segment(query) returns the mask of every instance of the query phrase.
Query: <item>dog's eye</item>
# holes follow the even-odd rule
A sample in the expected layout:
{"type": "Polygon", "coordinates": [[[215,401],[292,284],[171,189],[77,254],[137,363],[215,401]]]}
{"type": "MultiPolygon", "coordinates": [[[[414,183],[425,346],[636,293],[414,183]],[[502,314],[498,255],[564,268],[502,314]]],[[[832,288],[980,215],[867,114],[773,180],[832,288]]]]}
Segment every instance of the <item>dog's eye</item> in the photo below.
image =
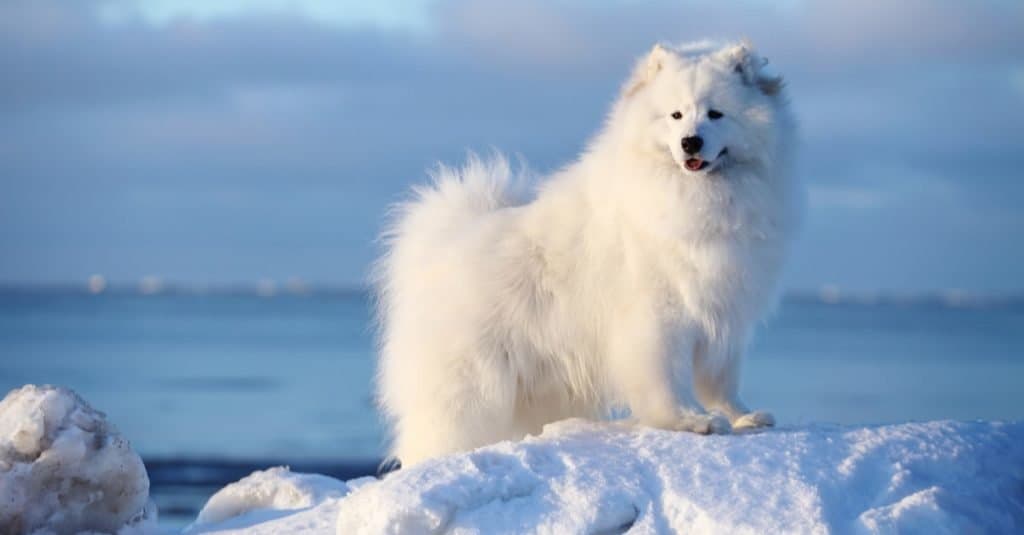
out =
{"type": "Polygon", "coordinates": [[[725,115],[721,112],[717,110],[713,109],[712,109],[710,110],[709,110],[707,115],[711,120],[715,120],[719,119],[725,115]]]}
{"type": "Polygon", "coordinates": [[[679,111],[674,111],[671,115],[672,118],[676,120],[678,120],[682,118],[682,113],[679,111]]]}

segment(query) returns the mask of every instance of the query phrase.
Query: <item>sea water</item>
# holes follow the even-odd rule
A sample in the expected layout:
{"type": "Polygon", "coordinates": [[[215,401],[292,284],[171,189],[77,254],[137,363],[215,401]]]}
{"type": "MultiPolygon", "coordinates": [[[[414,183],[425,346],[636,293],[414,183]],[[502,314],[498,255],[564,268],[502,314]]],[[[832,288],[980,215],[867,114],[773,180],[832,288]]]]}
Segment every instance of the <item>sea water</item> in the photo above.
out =
{"type": "MultiPolygon", "coordinates": [[[[5,291],[0,294],[0,394],[28,382],[70,386],[113,421],[147,461],[157,495],[168,485],[188,483],[177,463],[202,459],[206,470],[243,459],[248,462],[224,478],[273,462],[357,464],[325,466],[371,466],[383,454],[383,433],[372,400],[374,342],[370,299],[359,291],[277,296],[109,293],[96,295],[66,291],[5,291]]],[[[932,300],[838,303],[806,298],[784,300],[776,314],[759,331],[743,368],[743,395],[751,407],[774,411],[781,426],[797,426],[811,421],[862,424],[938,419],[980,419],[1019,420],[1024,418],[1024,303],[1012,300],[985,304],[932,300]]],[[[176,505],[183,518],[194,513],[210,489],[206,489],[176,505]]]]}

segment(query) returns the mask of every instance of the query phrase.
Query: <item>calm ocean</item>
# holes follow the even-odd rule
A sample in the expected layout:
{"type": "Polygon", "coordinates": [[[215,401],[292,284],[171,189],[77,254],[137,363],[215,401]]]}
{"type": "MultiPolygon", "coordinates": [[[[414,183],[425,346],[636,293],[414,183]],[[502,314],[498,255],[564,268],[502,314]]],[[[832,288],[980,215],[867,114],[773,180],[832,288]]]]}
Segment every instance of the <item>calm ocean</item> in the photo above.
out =
{"type": "MultiPolygon", "coordinates": [[[[369,470],[381,455],[382,433],[372,405],[373,343],[368,299],[360,292],[298,296],[89,294],[51,291],[6,291],[0,294],[0,393],[29,382],[68,385],[110,417],[147,461],[163,519],[188,518],[220,480],[271,462],[286,462],[344,476],[369,470]],[[195,477],[183,477],[182,466],[202,467],[195,477]]],[[[950,418],[1018,420],[1024,418],[1024,304],[1020,300],[965,306],[933,299],[878,304],[830,304],[809,298],[787,300],[759,333],[744,369],[744,395],[751,406],[773,410],[783,427],[814,421],[859,424],[950,418]]]]}

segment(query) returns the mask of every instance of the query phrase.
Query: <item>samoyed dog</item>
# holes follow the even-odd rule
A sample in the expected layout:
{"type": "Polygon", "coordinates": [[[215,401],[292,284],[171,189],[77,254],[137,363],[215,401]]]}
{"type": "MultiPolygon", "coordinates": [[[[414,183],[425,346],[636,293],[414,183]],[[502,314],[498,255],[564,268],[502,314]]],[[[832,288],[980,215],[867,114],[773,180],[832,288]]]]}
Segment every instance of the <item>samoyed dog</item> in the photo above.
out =
{"type": "Polygon", "coordinates": [[[795,129],[780,77],[768,73],[765,60],[747,44],[657,45],[641,59],[611,109],[605,125],[577,160],[544,180],[534,195],[516,194],[517,177],[501,156],[488,161],[472,157],[462,169],[439,168],[431,185],[416,189],[414,199],[397,207],[375,274],[381,335],[377,386],[379,402],[392,431],[392,455],[407,467],[428,458],[540,432],[544,424],[570,417],[599,418],[626,408],[640,425],[706,434],[774,424],[770,413],[750,410],[738,397],[740,362],[755,323],[773,306],[781,267],[798,218],[798,191],[791,168],[795,129]]]}

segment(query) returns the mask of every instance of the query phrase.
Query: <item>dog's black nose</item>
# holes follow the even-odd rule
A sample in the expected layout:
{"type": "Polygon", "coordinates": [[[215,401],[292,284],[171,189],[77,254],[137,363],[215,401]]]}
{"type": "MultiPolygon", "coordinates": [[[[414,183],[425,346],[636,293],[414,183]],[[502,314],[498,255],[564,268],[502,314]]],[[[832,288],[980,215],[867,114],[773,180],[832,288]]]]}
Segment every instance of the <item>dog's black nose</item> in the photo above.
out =
{"type": "Polygon", "coordinates": [[[682,147],[684,151],[688,154],[692,154],[696,153],[700,151],[703,145],[703,139],[699,136],[690,136],[682,139],[682,147]]]}

